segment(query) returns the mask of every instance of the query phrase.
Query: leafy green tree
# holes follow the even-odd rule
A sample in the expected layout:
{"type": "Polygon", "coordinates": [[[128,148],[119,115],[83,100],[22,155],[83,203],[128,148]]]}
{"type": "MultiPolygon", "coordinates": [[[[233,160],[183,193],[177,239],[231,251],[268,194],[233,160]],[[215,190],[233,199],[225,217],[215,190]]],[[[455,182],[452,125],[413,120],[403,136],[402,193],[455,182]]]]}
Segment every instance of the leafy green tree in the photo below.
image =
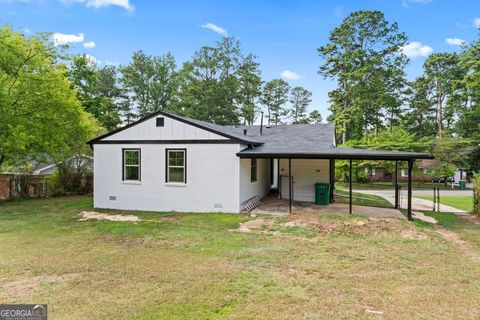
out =
{"type": "Polygon", "coordinates": [[[129,92],[136,107],[138,116],[143,117],[159,110],[172,111],[177,111],[179,95],[178,96],[180,82],[179,73],[176,69],[176,64],[173,55],[169,53],[161,56],[151,56],[146,54],[141,50],[134,53],[131,61],[128,65],[119,67],[122,75],[121,80],[125,89],[129,92]]]}
{"type": "Polygon", "coordinates": [[[480,171],[479,173],[478,171],[474,173],[473,178],[473,194],[474,192],[473,199],[473,209],[472,213],[474,213],[478,215],[480,214],[480,171]]]}
{"type": "Polygon", "coordinates": [[[98,79],[96,89],[96,94],[105,98],[106,109],[108,113],[110,122],[103,121],[103,126],[110,130],[116,129],[124,120],[128,121],[128,116],[133,113],[130,102],[130,98],[124,87],[122,85],[120,81],[118,68],[114,66],[105,66],[97,71],[97,77],[98,79]]]}
{"type": "MultiPolygon", "coordinates": [[[[455,137],[450,135],[445,134],[440,137],[437,137],[431,141],[432,145],[432,153],[434,156],[438,167],[442,169],[452,167],[463,167],[465,163],[466,159],[471,151],[467,148],[465,148],[464,142],[455,137]],[[451,166],[447,166],[448,163],[451,166]]],[[[439,175],[443,177],[451,176],[452,175],[439,175]]]]}
{"type": "Polygon", "coordinates": [[[415,133],[419,137],[434,137],[436,132],[436,123],[435,125],[436,117],[435,110],[432,99],[430,98],[429,91],[430,89],[429,84],[424,76],[419,77],[411,84],[409,97],[407,101],[409,107],[403,121],[407,129],[415,133]]]}
{"type": "MultiPolygon", "coordinates": [[[[339,27],[335,28],[330,34],[328,43],[318,49],[319,55],[323,58],[323,63],[320,67],[319,74],[326,78],[336,79],[339,87],[330,93],[332,115],[329,119],[337,124],[342,135],[342,143],[346,142],[347,138],[361,138],[364,133],[372,129],[378,131],[383,122],[386,111],[397,117],[399,111],[401,91],[404,85],[404,68],[408,60],[405,55],[401,53],[401,48],[406,44],[407,36],[399,30],[397,23],[390,23],[386,21],[382,12],[378,11],[358,11],[350,14],[339,27]]],[[[398,122],[390,117],[389,121],[392,125],[398,122]]]]}
{"type": "Polygon", "coordinates": [[[309,123],[316,124],[321,123],[323,120],[322,116],[318,110],[314,110],[312,111],[311,111],[308,117],[309,123]]]}
{"type": "Polygon", "coordinates": [[[456,104],[457,114],[458,120],[455,124],[455,130],[458,135],[476,141],[480,141],[480,37],[470,45],[466,47],[459,57],[458,62],[458,66],[462,73],[461,78],[453,81],[453,92],[449,97],[448,103],[453,99],[452,103],[456,104]]]}
{"type": "Polygon", "coordinates": [[[443,178],[444,184],[447,185],[447,179],[453,177],[456,171],[456,166],[451,163],[447,162],[439,162],[441,161],[437,162],[437,165],[432,168],[432,172],[433,176],[443,178]]]}
{"type": "Polygon", "coordinates": [[[64,159],[72,154],[72,144],[81,142],[85,147],[85,142],[98,131],[98,126],[93,118],[82,107],[77,98],[75,91],[71,89],[65,65],[57,62],[62,59],[62,55],[58,48],[48,41],[48,35],[35,35],[28,38],[8,27],[2,27],[0,31],[0,169],[5,166],[21,164],[33,159],[44,160],[48,158],[55,160],[64,159]]]}
{"type": "Polygon", "coordinates": [[[294,124],[299,123],[308,123],[307,108],[310,104],[312,100],[312,93],[304,88],[302,87],[293,87],[290,92],[290,100],[291,105],[290,116],[294,124]]]}
{"type": "Polygon", "coordinates": [[[457,58],[456,54],[444,53],[435,53],[428,57],[424,64],[424,70],[425,78],[429,85],[434,102],[436,106],[436,123],[438,136],[442,136],[444,129],[444,107],[446,98],[449,92],[451,91],[453,82],[455,79],[457,71],[457,58]]]}
{"type": "Polygon", "coordinates": [[[281,118],[287,114],[285,107],[285,105],[288,101],[288,95],[290,88],[288,83],[281,79],[274,79],[267,82],[264,86],[262,92],[261,100],[262,104],[266,107],[267,111],[267,117],[269,126],[273,122],[276,126],[281,122],[281,118]]]}
{"type": "MultiPolygon", "coordinates": [[[[418,138],[415,133],[409,132],[401,127],[397,126],[392,128],[385,128],[377,133],[373,133],[366,134],[361,140],[350,140],[343,146],[353,148],[364,148],[374,150],[387,150],[398,151],[421,152],[425,152],[429,150],[430,146],[430,142],[428,138],[418,138]]],[[[392,161],[383,161],[361,160],[363,161],[356,161],[359,168],[381,167],[386,172],[394,172],[395,163],[392,161]]],[[[348,168],[347,161],[337,161],[340,168],[348,168]]],[[[405,163],[400,163],[401,168],[405,167],[405,163]]],[[[339,168],[339,173],[343,172],[339,168]]]]}
{"type": "Polygon", "coordinates": [[[254,123],[258,110],[256,103],[260,95],[261,89],[261,82],[262,84],[258,63],[255,61],[256,57],[250,54],[243,60],[240,66],[238,72],[239,87],[236,101],[238,104],[240,115],[243,120],[244,124],[251,125],[254,123]]]}
{"type": "Polygon", "coordinates": [[[254,102],[257,98],[260,82],[258,66],[253,55],[243,56],[239,41],[233,38],[225,37],[214,46],[205,46],[196,51],[191,61],[185,63],[182,70],[183,80],[181,90],[182,99],[181,104],[181,109],[183,113],[194,118],[221,124],[236,124],[240,122],[240,115],[246,123],[253,123],[256,112],[254,102]]]}
{"type": "Polygon", "coordinates": [[[121,97],[121,90],[118,86],[116,71],[114,67],[106,67],[97,71],[96,65],[85,55],[74,57],[69,72],[69,76],[73,87],[78,93],[78,97],[82,104],[83,108],[94,116],[103,127],[110,131],[116,129],[122,123],[118,105],[116,103],[121,97]]]}

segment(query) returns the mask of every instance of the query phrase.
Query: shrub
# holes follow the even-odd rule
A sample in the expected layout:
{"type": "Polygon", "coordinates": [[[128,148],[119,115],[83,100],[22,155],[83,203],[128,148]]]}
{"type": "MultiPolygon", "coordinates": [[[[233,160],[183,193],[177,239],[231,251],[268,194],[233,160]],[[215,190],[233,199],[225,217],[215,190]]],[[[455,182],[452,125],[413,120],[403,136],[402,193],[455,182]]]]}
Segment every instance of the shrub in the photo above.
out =
{"type": "Polygon", "coordinates": [[[473,177],[473,190],[474,194],[473,201],[474,201],[473,206],[473,213],[480,214],[480,172],[476,172],[473,177]]]}

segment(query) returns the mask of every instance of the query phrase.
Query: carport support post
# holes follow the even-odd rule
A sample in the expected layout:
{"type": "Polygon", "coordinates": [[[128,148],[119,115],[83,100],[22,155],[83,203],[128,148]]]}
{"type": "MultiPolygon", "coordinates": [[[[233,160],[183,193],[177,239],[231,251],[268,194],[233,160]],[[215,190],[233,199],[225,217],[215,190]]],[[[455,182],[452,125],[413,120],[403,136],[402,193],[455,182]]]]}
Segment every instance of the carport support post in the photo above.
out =
{"type": "Polygon", "coordinates": [[[399,207],[399,197],[398,180],[398,160],[396,160],[395,163],[395,175],[394,179],[395,189],[395,209],[398,209],[399,207]]]}
{"type": "Polygon", "coordinates": [[[412,214],[412,178],[413,164],[413,160],[411,159],[409,160],[408,161],[408,206],[407,217],[409,221],[413,221],[412,214]]]}
{"type": "Polygon", "coordinates": [[[330,159],[330,166],[329,170],[330,182],[330,197],[329,202],[332,203],[334,202],[334,192],[335,186],[334,188],[335,180],[335,159],[330,159]]]}
{"type": "Polygon", "coordinates": [[[289,173],[289,213],[292,213],[292,183],[291,166],[291,158],[288,159],[289,173]]]}
{"type": "Polygon", "coordinates": [[[349,214],[352,214],[352,159],[350,159],[349,177],[349,214]]]}

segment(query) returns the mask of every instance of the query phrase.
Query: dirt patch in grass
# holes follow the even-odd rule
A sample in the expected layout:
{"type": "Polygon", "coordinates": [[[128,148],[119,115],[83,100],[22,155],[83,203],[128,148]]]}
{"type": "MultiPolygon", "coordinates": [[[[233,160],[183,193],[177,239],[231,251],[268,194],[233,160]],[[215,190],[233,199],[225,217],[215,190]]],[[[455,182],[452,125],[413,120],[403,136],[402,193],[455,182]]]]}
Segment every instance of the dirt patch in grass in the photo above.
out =
{"type": "Polygon", "coordinates": [[[319,234],[326,234],[339,233],[349,235],[396,235],[400,234],[402,237],[410,239],[426,239],[427,235],[421,232],[409,230],[407,234],[401,232],[405,227],[401,222],[396,219],[384,218],[374,218],[372,217],[367,219],[355,220],[350,219],[345,221],[332,219],[326,219],[318,215],[310,214],[300,215],[292,215],[287,218],[289,220],[282,226],[289,227],[309,228],[315,231],[319,234]]]}
{"type": "Polygon", "coordinates": [[[240,225],[238,229],[236,229],[237,232],[248,233],[249,233],[255,230],[260,230],[265,228],[271,227],[274,225],[275,221],[271,219],[254,219],[256,220],[252,220],[242,223],[240,223],[240,225]]]}
{"type": "Polygon", "coordinates": [[[440,225],[435,225],[435,229],[437,233],[447,240],[454,243],[459,246],[460,249],[468,256],[476,260],[480,260],[480,253],[479,251],[474,249],[469,243],[462,239],[460,235],[455,232],[451,231],[440,225]]]}
{"type": "Polygon", "coordinates": [[[424,233],[419,232],[417,231],[409,230],[407,231],[402,231],[400,234],[400,236],[407,239],[416,240],[425,240],[429,237],[424,233]]]}
{"type": "Polygon", "coordinates": [[[425,215],[423,212],[419,211],[416,211],[412,213],[414,219],[418,219],[425,222],[433,224],[437,224],[438,222],[436,219],[430,216],[425,215]]]}
{"type": "Polygon", "coordinates": [[[25,277],[9,281],[2,280],[1,282],[3,282],[2,287],[3,291],[8,299],[13,300],[24,300],[30,298],[34,294],[40,290],[43,283],[54,284],[65,283],[70,281],[79,277],[81,275],[78,273],[69,273],[71,274],[53,275],[41,275],[30,277],[25,277]]]}
{"type": "Polygon", "coordinates": [[[182,218],[182,216],[180,215],[166,215],[168,216],[164,216],[159,220],[166,222],[176,222],[181,220],[182,218]]]}
{"type": "Polygon", "coordinates": [[[361,218],[357,219],[332,219],[316,214],[296,214],[287,216],[283,219],[257,219],[248,221],[240,224],[239,228],[233,231],[245,233],[261,233],[275,235],[288,235],[297,239],[309,238],[309,241],[318,236],[322,236],[332,234],[341,234],[349,236],[381,235],[382,236],[399,236],[406,239],[415,240],[424,240],[428,238],[427,234],[421,231],[408,228],[408,225],[397,219],[391,218],[372,218],[365,219],[361,218]]]}
{"type": "Polygon", "coordinates": [[[460,217],[467,220],[472,223],[476,224],[480,224],[480,215],[474,214],[470,214],[468,215],[461,215],[460,217]]]}
{"type": "Polygon", "coordinates": [[[107,220],[111,221],[130,222],[136,222],[141,221],[138,216],[132,215],[115,215],[103,213],[92,211],[83,211],[81,212],[82,218],[78,219],[81,221],[94,220],[107,220]]]}

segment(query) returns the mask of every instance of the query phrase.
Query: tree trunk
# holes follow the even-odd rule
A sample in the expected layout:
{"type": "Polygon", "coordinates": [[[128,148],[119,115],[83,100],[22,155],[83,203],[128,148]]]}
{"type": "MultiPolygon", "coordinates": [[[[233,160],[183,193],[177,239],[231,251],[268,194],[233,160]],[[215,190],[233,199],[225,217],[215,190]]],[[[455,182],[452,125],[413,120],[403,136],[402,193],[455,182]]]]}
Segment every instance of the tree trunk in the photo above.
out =
{"type": "Polygon", "coordinates": [[[441,89],[440,89],[437,95],[437,120],[438,136],[441,137],[442,135],[443,131],[442,106],[443,102],[441,89]]]}

